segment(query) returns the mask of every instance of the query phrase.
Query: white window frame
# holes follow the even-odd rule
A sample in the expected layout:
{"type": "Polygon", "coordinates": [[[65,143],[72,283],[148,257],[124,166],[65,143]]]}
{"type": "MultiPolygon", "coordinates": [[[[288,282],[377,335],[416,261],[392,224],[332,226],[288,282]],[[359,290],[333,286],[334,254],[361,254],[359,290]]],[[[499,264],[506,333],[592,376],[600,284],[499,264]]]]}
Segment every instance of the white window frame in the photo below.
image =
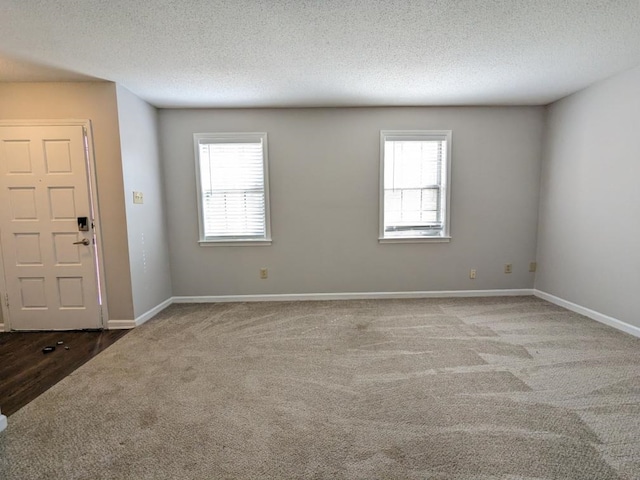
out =
{"type": "Polygon", "coordinates": [[[380,130],[380,176],[379,199],[379,243],[417,243],[450,242],[451,238],[450,234],[451,176],[451,148],[452,130],[380,130]],[[433,140],[446,140],[446,150],[442,165],[442,179],[439,185],[443,192],[441,196],[441,216],[444,224],[442,230],[436,235],[393,236],[385,231],[385,187],[384,182],[385,160],[385,144],[386,140],[414,140],[418,141],[433,140]]]}
{"type": "Polygon", "coordinates": [[[268,150],[268,141],[266,132],[235,132],[231,133],[197,133],[193,134],[194,141],[196,184],[199,231],[199,245],[204,246],[267,246],[272,244],[270,222],[268,150]],[[227,142],[252,143],[258,141],[262,142],[265,218],[265,235],[261,237],[205,237],[203,209],[203,201],[200,166],[200,143],[223,143],[227,142]]]}

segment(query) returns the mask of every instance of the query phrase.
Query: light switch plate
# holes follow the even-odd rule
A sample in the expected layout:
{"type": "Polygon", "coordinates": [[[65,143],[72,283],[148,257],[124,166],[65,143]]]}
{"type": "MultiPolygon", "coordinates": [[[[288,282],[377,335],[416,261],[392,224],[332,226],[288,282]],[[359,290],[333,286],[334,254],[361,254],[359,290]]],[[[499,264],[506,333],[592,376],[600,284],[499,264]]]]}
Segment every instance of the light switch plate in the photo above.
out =
{"type": "Polygon", "coordinates": [[[136,204],[143,204],[143,193],[134,191],[133,194],[133,203],[136,204]]]}

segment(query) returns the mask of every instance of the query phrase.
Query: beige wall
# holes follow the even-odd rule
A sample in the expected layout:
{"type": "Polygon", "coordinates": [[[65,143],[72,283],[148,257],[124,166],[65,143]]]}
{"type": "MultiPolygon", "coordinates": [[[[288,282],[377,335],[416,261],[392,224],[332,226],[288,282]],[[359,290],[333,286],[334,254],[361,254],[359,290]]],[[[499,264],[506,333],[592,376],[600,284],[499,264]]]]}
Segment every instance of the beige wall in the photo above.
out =
{"type": "Polygon", "coordinates": [[[123,180],[115,84],[107,82],[85,83],[0,83],[0,120],[25,119],[88,119],[92,121],[101,224],[109,315],[110,319],[131,320],[134,314],[128,252],[127,233],[124,199],[123,180]]]}
{"type": "Polygon", "coordinates": [[[551,105],[548,110],[547,132],[542,174],[538,250],[539,267],[535,284],[537,289],[640,328],[640,191],[638,184],[640,177],[640,66],[592,86],[551,105]]]}
{"type": "Polygon", "coordinates": [[[173,295],[216,295],[423,291],[533,288],[533,274],[528,271],[529,262],[535,260],[540,165],[544,109],[539,107],[471,108],[328,108],[306,109],[160,110],[160,138],[165,177],[173,289],[173,295]],[[271,217],[273,245],[252,247],[199,247],[198,240],[193,132],[267,131],[269,143],[271,217]],[[378,244],[379,196],[379,137],[381,129],[452,129],[452,166],[451,243],[407,244],[378,244]],[[260,266],[269,268],[269,279],[259,279],[260,266]],[[513,263],[513,274],[503,274],[504,263],[513,263]],[[477,268],[477,280],[469,280],[469,269],[477,268]]]}

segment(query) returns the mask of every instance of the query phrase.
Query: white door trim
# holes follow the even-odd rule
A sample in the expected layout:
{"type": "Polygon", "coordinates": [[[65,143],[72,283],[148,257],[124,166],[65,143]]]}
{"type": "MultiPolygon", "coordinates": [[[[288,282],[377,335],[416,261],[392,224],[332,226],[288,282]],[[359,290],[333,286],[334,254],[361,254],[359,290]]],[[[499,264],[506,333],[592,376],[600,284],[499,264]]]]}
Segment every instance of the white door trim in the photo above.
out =
{"type": "MultiPolygon", "coordinates": [[[[91,119],[18,119],[16,120],[0,120],[0,126],[4,127],[19,126],[78,126],[83,127],[87,141],[85,152],[87,159],[88,181],[95,225],[94,232],[97,244],[96,249],[97,254],[96,265],[98,271],[97,280],[97,286],[101,301],[101,313],[100,324],[102,328],[107,329],[107,321],[109,317],[107,307],[106,279],[104,269],[105,264],[103,255],[101,227],[97,189],[97,181],[94,148],[91,119]]],[[[4,331],[10,331],[11,327],[8,309],[4,298],[2,298],[2,309],[4,325],[4,331]]],[[[3,297],[7,290],[2,255],[0,255],[0,289],[3,293],[3,297]]]]}
{"type": "Polygon", "coordinates": [[[8,308],[6,304],[7,301],[8,291],[6,287],[5,272],[3,259],[2,245],[0,241],[0,308],[1,318],[2,322],[0,322],[0,332],[6,332],[10,330],[9,319],[9,313],[8,308]]]}

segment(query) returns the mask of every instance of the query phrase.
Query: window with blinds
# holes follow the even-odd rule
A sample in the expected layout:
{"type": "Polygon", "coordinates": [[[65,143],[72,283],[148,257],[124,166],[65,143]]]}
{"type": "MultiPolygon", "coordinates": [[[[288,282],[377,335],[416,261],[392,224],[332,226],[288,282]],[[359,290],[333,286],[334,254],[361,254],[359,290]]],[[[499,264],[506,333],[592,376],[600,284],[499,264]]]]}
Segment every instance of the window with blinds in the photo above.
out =
{"type": "Polygon", "coordinates": [[[451,131],[381,131],[381,213],[380,240],[404,240],[429,239],[445,240],[449,238],[449,180],[451,131]]]}
{"type": "Polygon", "coordinates": [[[234,133],[232,134],[194,134],[195,141],[198,183],[200,222],[200,243],[217,242],[232,242],[236,244],[270,241],[268,192],[267,133],[234,133]]]}

